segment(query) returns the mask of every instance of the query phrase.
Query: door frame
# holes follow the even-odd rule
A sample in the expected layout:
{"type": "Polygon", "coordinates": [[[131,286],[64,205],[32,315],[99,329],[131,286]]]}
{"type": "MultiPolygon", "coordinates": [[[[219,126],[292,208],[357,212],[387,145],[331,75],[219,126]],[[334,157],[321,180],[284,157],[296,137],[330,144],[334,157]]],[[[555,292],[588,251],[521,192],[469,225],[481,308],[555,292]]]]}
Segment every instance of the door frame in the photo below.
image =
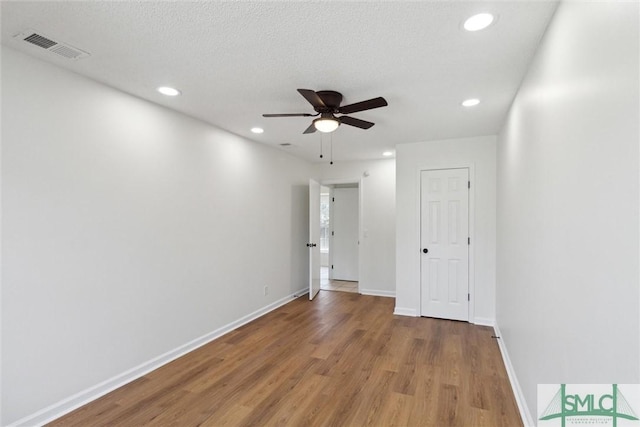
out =
{"type": "MultiPolygon", "coordinates": [[[[358,192],[358,258],[358,293],[360,293],[362,281],[362,276],[363,266],[362,262],[363,230],[363,184],[364,180],[360,177],[355,178],[346,179],[328,179],[319,181],[321,186],[327,186],[343,184],[357,184],[358,192]]],[[[332,256],[331,246],[333,242],[333,238],[331,235],[330,242],[329,262],[331,266],[333,259],[333,254],[332,256]]],[[[333,215],[333,204],[331,206],[330,222],[333,215]]],[[[331,188],[330,196],[333,197],[333,189],[331,188]]],[[[329,278],[333,277],[331,270],[329,276],[329,278]]]]}
{"type": "MultiPolygon", "coordinates": [[[[417,168],[416,177],[416,188],[417,190],[415,207],[417,212],[416,219],[416,229],[420,231],[416,236],[415,245],[416,254],[421,251],[421,200],[422,195],[421,180],[421,175],[423,171],[429,171],[449,169],[468,169],[469,173],[469,180],[471,184],[468,195],[469,197],[468,230],[471,241],[468,253],[469,258],[468,263],[468,285],[470,296],[468,308],[468,323],[475,323],[475,302],[476,298],[475,289],[475,186],[475,164],[471,162],[459,161],[461,162],[452,162],[438,163],[422,165],[417,168]]],[[[418,315],[423,316],[422,309],[422,286],[420,257],[417,257],[418,287],[419,306],[418,315]]]]}

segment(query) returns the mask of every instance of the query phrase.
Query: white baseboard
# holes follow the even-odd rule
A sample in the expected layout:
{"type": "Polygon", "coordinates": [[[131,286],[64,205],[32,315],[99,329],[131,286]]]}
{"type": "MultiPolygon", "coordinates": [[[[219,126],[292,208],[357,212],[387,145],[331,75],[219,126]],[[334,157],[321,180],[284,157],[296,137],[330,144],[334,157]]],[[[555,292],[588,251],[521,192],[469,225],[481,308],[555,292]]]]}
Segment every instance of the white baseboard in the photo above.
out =
{"type": "Polygon", "coordinates": [[[363,295],[375,296],[388,297],[395,298],[395,292],[393,291],[376,290],[372,289],[361,289],[360,288],[359,293],[363,295]]]}
{"type": "Polygon", "coordinates": [[[307,293],[308,289],[302,289],[294,293],[270,304],[239,319],[165,353],[118,375],[80,392],[10,424],[6,427],[42,426],[116,389],[125,385],[170,362],[254,320],[282,306],[307,293]]]}
{"type": "Polygon", "coordinates": [[[503,360],[511,385],[522,420],[525,427],[535,427],[536,425],[532,417],[526,402],[512,365],[505,345],[501,333],[497,324],[493,325],[496,337],[500,337],[497,340],[502,356],[503,360]]]}
{"type": "Polygon", "coordinates": [[[419,317],[419,315],[416,309],[399,307],[396,306],[394,310],[394,315],[408,316],[413,317],[419,317]]]}
{"type": "Polygon", "coordinates": [[[291,297],[292,298],[294,299],[309,293],[309,288],[304,288],[302,289],[297,291],[292,294],[291,297]]]}
{"type": "Polygon", "coordinates": [[[473,321],[473,324],[483,326],[495,327],[495,319],[479,317],[475,317],[473,321]]]}

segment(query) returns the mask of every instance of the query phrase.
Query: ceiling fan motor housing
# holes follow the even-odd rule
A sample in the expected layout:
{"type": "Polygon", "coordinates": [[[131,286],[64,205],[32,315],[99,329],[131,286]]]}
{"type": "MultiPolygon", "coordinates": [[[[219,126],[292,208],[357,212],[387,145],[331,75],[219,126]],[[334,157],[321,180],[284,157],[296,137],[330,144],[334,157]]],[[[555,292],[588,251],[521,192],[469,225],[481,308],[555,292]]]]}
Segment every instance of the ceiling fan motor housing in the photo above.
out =
{"type": "Polygon", "coordinates": [[[321,91],[316,91],[317,95],[322,99],[327,108],[323,108],[318,106],[314,107],[315,111],[322,113],[336,113],[342,101],[343,97],[341,93],[334,91],[326,90],[321,91]]]}

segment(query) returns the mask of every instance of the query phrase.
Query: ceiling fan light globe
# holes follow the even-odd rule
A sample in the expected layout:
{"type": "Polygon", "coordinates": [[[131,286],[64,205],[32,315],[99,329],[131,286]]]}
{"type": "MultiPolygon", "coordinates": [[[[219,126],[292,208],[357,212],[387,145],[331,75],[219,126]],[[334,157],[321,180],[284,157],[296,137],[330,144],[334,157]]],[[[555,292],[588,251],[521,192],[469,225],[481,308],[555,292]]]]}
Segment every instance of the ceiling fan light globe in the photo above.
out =
{"type": "Polygon", "coordinates": [[[340,124],[340,122],[334,118],[319,118],[312,121],[316,129],[317,130],[324,133],[328,133],[332,132],[336,130],[340,124]]]}

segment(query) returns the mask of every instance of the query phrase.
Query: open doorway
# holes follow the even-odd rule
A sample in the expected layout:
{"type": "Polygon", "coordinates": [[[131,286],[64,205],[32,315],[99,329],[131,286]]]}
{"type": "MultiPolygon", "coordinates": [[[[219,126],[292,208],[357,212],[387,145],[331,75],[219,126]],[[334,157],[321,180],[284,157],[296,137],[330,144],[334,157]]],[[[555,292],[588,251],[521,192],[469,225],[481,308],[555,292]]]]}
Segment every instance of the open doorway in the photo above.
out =
{"type": "Polygon", "coordinates": [[[359,266],[359,186],[356,182],[348,184],[337,184],[323,185],[321,189],[320,212],[321,289],[326,290],[358,293],[359,266]]]}

